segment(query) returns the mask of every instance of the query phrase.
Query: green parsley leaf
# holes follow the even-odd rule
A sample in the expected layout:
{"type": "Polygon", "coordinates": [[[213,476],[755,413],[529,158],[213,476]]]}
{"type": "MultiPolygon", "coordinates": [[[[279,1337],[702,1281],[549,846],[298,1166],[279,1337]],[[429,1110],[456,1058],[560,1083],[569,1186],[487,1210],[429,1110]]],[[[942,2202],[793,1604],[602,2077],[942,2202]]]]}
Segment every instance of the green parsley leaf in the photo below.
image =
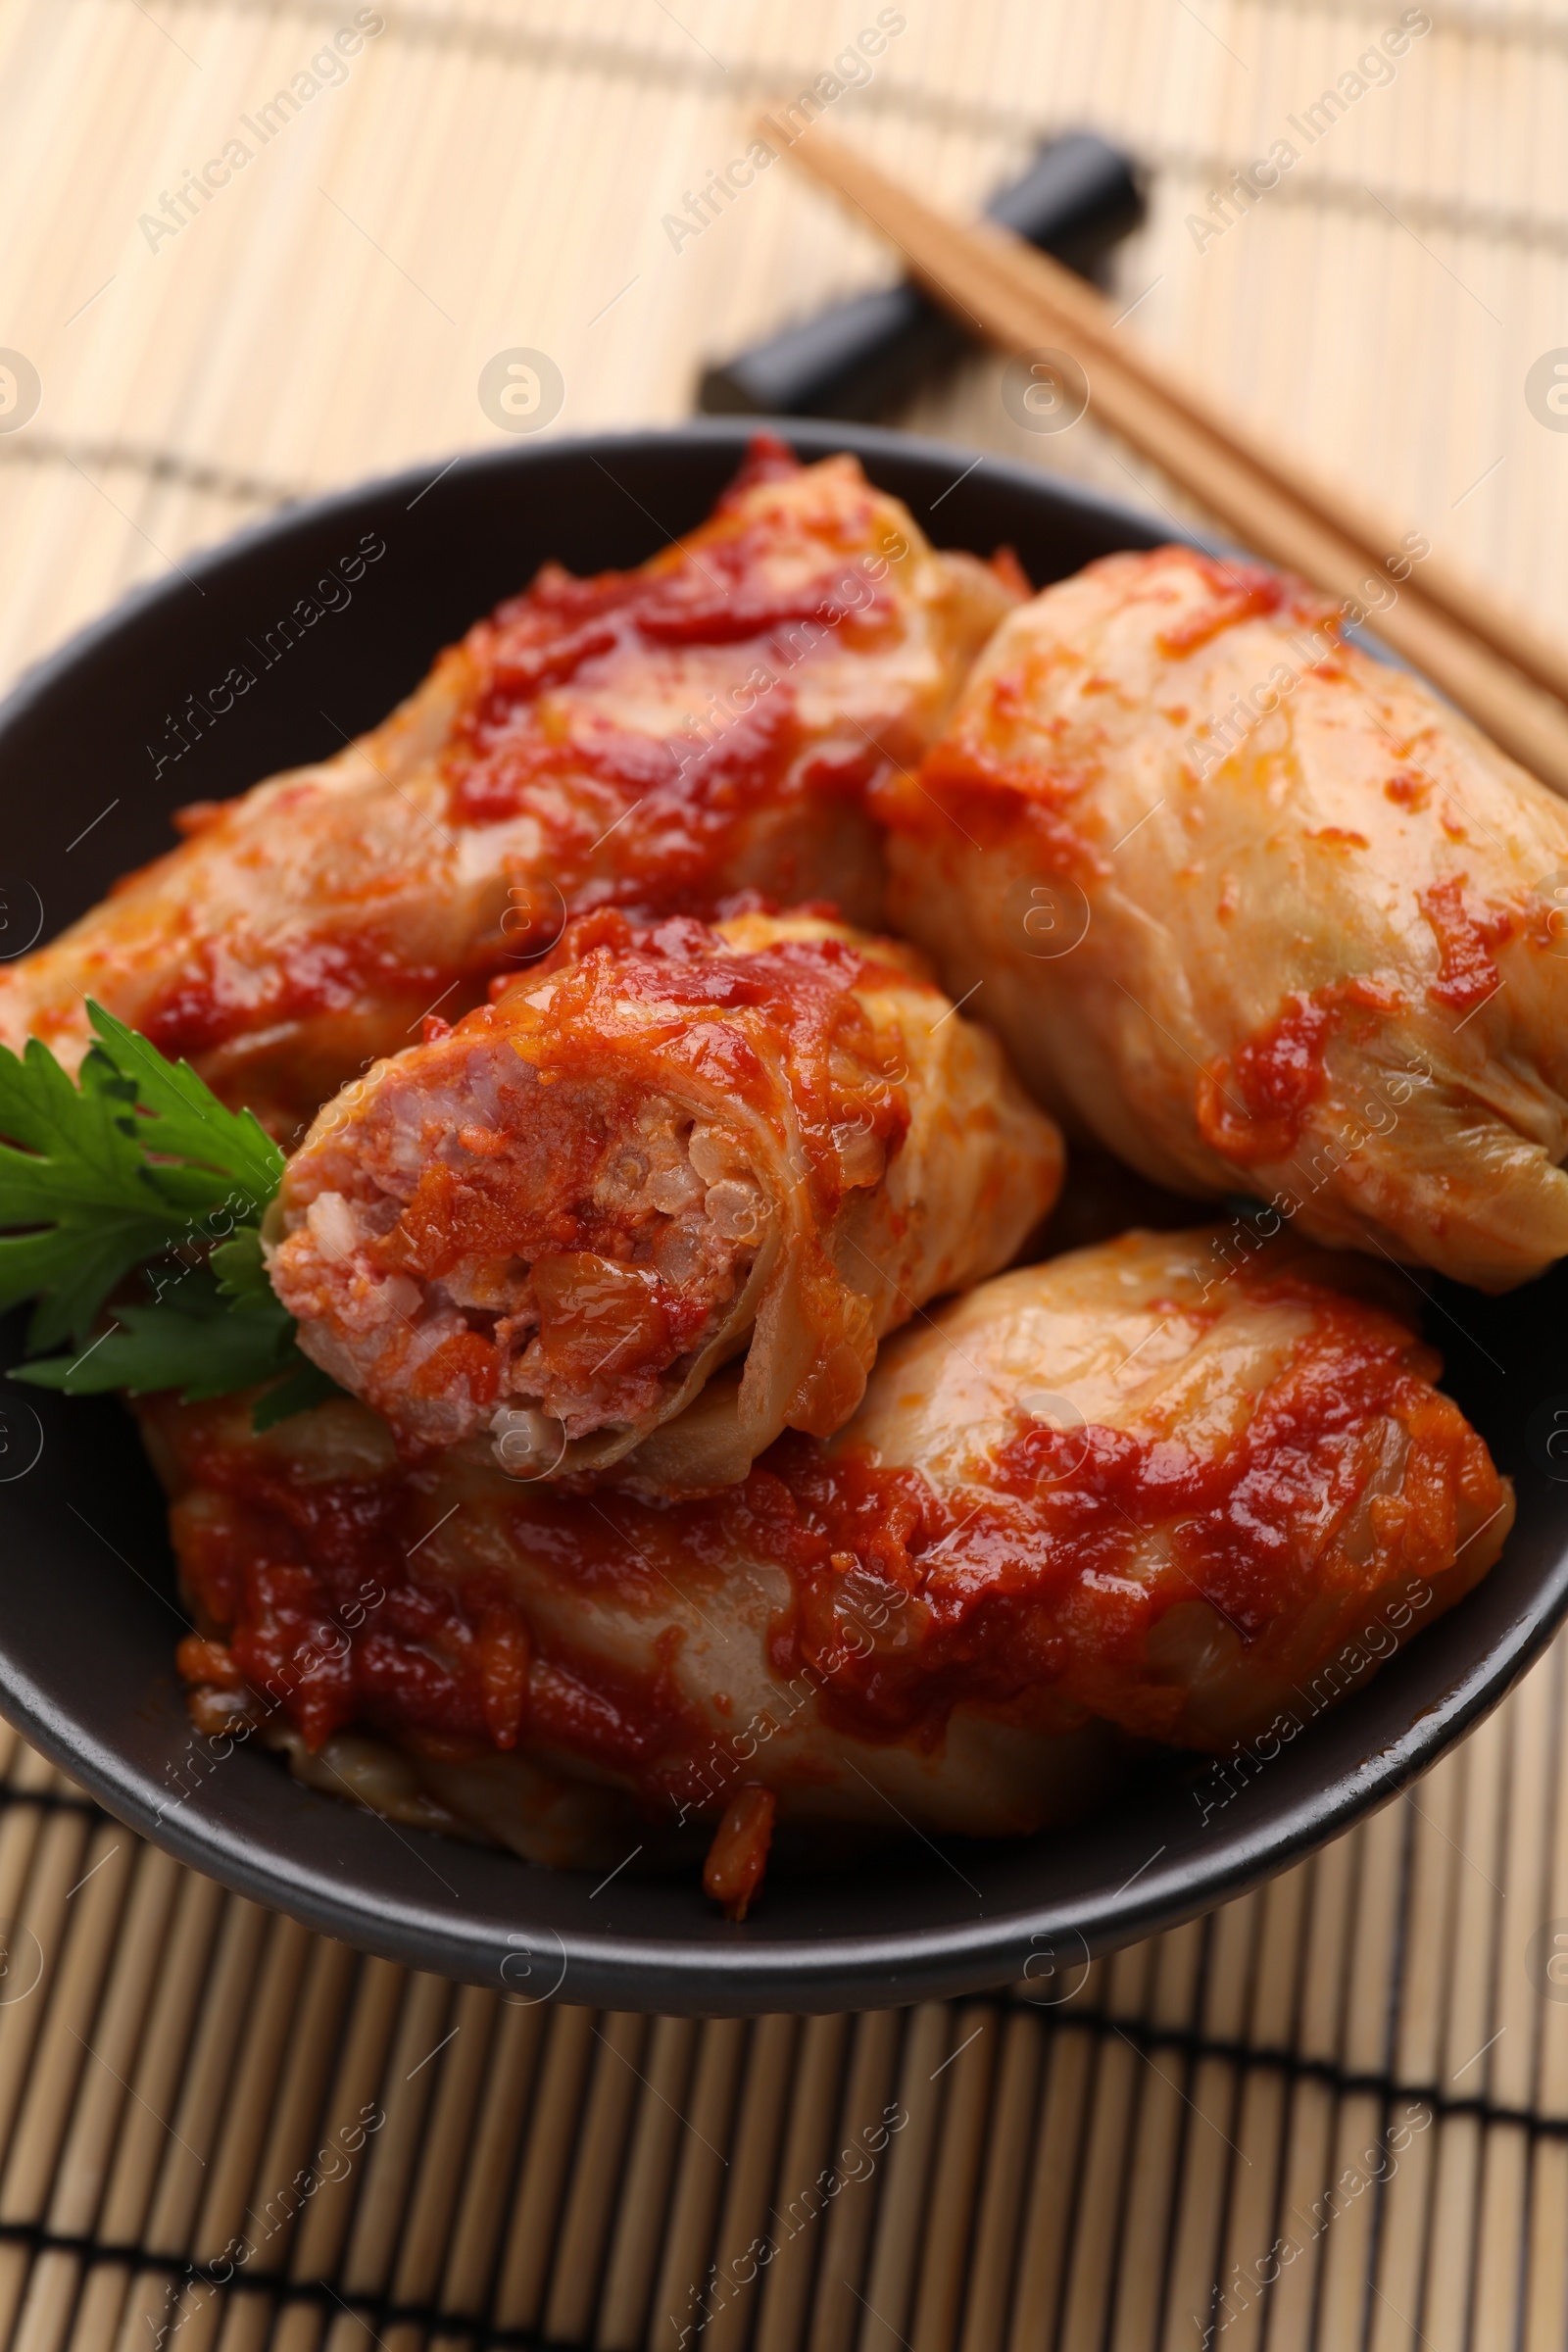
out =
{"type": "Polygon", "coordinates": [[[300,1355],[297,1368],[259,1398],[253,1407],[252,1427],[260,1435],[285,1418],[345,1394],[324,1370],[300,1355]]]}
{"type": "Polygon", "coordinates": [[[22,1058],[0,1047],[0,1310],[30,1297],[38,1299],[28,1336],[29,1352],[73,1342],[73,1350],[25,1363],[11,1378],[70,1395],[178,1390],[186,1403],[262,1386],[252,1418],[258,1431],[341,1392],[297,1348],[295,1324],[269,1283],[258,1226],[283,1173],[284,1157],[250,1111],[228,1111],[185,1063],[172,1064],[146,1040],[89,1001],[94,1039],[74,1085],[44,1044],[30,1040],[22,1058]],[[152,1297],[113,1307],[107,1329],[90,1338],[108,1300],[139,1263],[152,1297]]]}
{"type": "Polygon", "coordinates": [[[42,1042],[30,1040],[22,1058],[0,1047],[0,1313],[29,1297],[38,1299],[27,1341],[31,1350],[47,1349],[70,1338],[82,1347],[106,1299],[134,1266],[183,1244],[203,1244],[259,1218],[280,1180],[284,1157],[250,1112],[229,1112],[184,1063],[171,1064],[146,1041],[93,1004],[88,1006],[97,1041],[85,1056],[74,1084],[42,1042]]]}
{"type": "Polygon", "coordinates": [[[249,1225],[212,1250],[208,1262],[221,1294],[227,1304],[254,1312],[284,1313],[268,1278],[259,1229],[249,1225]]]}
{"type": "Polygon", "coordinates": [[[107,1332],[80,1352],[26,1363],[13,1372],[15,1380],[77,1396],[121,1389],[136,1395],[178,1388],[185,1402],[193,1402],[263,1383],[303,1362],[294,1344],[294,1322],[275,1300],[273,1314],[233,1311],[207,1269],[194,1266],[169,1295],[153,1303],[117,1305],[107,1332]]]}
{"type": "Polygon", "coordinates": [[[231,1113],[183,1060],[172,1065],[151,1043],[89,1000],[87,1009],[100,1051],[122,1079],[134,1088],[136,1105],[149,1127],[140,1139],[146,1149],[226,1177],[248,1198],[247,1215],[259,1216],[276,1190],[284,1170],[284,1156],[249,1109],[231,1113]]]}
{"type": "Polygon", "coordinates": [[[48,1348],[70,1334],[82,1341],[104,1299],[132,1267],[179,1240],[187,1219],[156,1183],[129,1130],[135,1118],[135,1092],[103,1055],[89,1052],[75,1087],[44,1045],[33,1039],[22,1058],[0,1047],[0,1312],[30,1297],[40,1298],[29,1345],[48,1348]]]}

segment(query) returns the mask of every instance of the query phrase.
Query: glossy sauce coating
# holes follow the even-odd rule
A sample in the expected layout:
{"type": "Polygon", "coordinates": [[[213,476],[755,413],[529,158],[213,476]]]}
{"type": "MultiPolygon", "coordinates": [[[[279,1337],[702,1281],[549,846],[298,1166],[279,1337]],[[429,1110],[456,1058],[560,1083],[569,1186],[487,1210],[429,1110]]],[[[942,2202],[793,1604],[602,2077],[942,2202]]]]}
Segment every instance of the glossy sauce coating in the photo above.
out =
{"type": "Polygon", "coordinates": [[[662,1424],[682,1453],[678,1489],[734,1482],[785,1425],[826,1436],[858,1404],[877,1338],[935,1294],[998,1270],[1052,1204],[1061,1177],[1060,1137],[1014,1082],[994,1040],[958,1015],[907,950],[808,914],[742,916],[715,928],[682,916],[643,928],[609,910],[581,919],[528,981],[389,1061],[325,1108],[288,1169],[268,1232],[270,1277],[311,1356],[391,1422],[410,1455],[490,1435],[505,1467],[548,1476],[608,1467],[637,1448],[637,1473],[671,1493],[674,1471],[648,1448],[662,1424]],[[725,1362],[745,1359],[726,1426],[709,1409],[701,1444],[672,1426],[725,1362]]]}
{"type": "Polygon", "coordinates": [[[952,726],[915,780],[886,776],[869,789],[891,831],[893,926],[928,948],[956,998],[979,984],[986,1014],[1043,1102],[1154,1181],[1200,1196],[1253,1192],[1316,1240],[1426,1264],[1491,1291],[1530,1278],[1568,1250],[1568,942],[1559,936],[1568,882],[1568,808],[1406,673],[1346,642],[1339,612],[1298,580],[1174,546],[1099,561],[1008,617],[980,660],[952,726]]]}
{"type": "Polygon", "coordinates": [[[1227,1272],[1205,1234],[1136,1236],[997,1279],[886,1347],[858,1418],[832,1443],[787,1436],[731,1491],[681,1504],[526,1487],[457,1465],[410,1470],[348,1405],[256,1441],[229,1406],[149,1409],[172,1490],[180,1565],[204,1633],[183,1663],[195,1681],[271,1692],[316,1742],[354,1722],[443,1753],[513,1747],[620,1780],[647,1807],[721,1809],[749,1782],[776,1788],[782,1804],[876,1813],[882,1788],[918,1820],[985,1830],[1036,1820],[1053,1748],[1089,1722],[1199,1748],[1225,1748],[1293,1704],[1314,1713],[1486,1573],[1507,1531],[1512,1501],[1475,1432],[1430,1383],[1437,1361],[1350,1265],[1281,1244],[1227,1272]],[[356,1593],[384,1594],[352,1626],[356,1593]]]}
{"type": "Polygon", "coordinates": [[[880,855],[857,797],[885,763],[913,764],[941,727],[970,658],[1013,597],[1000,575],[970,556],[936,556],[903,508],[870,488],[851,458],[801,468],[782,445],[764,440],[708,522],[637,570],[576,580],[555,566],[438,658],[423,685],[381,726],[332,759],[186,812],[184,845],[123,880],[108,900],[59,940],[0,972],[0,1036],[15,1045],[34,1033],[73,1056],[84,1044],[83,997],[94,996],[172,1056],[188,1056],[226,1101],[250,1102],[285,1136],[374,1056],[399,1049],[431,1008],[451,1019],[481,999],[490,978],[538,958],[572,913],[603,904],[705,913],[734,902],[833,898],[854,920],[877,915],[880,855]]]}

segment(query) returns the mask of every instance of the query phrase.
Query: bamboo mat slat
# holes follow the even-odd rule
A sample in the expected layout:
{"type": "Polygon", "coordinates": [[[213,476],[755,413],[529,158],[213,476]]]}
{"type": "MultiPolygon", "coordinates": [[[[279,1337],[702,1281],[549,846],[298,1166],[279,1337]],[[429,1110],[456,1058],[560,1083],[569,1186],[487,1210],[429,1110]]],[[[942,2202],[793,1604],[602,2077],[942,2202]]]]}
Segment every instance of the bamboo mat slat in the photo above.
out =
{"type": "MultiPolygon", "coordinates": [[[[1316,2352],[1568,2346],[1568,1994],[1527,1960],[1538,1932],[1568,1916],[1562,1644],[1475,1738],[1378,1817],[1247,1899],[1093,1966],[1065,2001],[1016,1994],[845,2018],[701,2022],[540,2006],[368,1960],[227,1895],[130,1837],[0,1727],[0,2352],[464,2352],[539,2339],[602,2352],[1316,2352]]],[[[747,141],[750,110],[808,85],[877,14],[866,0],[427,0],[384,7],[385,29],[176,236],[151,252],[137,223],[353,15],[328,0],[0,0],[0,342],[27,353],[45,387],[37,416],[0,441],[0,682],[124,594],[286,498],[497,440],[474,392],[485,360],[517,342],[548,350],[567,383],[557,431],[685,416],[700,365],[893,270],[875,242],[784,170],[674,251],[662,220],[747,141]]],[[[1526,409],[1525,371],[1568,336],[1568,12],[1493,0],[1431,0],[1432,27],[1317,140],[1288,129],[1398,15],[1386,0],[982,0],[959,11],[926,1],[833,113],[834,125],[948,204],[974,205],[1049,131],[1087,122],[1129,144],[1153,172],[1149,222],[1117,255],[1112,289],[1148,337],[1457,560],[1568,627],[1568,442],[1526,409]],[[1229,173],[1290,135],[1302,152],[1264,201],[1204,237],[1229,173]]],[[[1094,427],[1037,438],[1007,418],[997,362],[979,356],[907,398],[898,419],[1189,519],[1171,487],[1094,427]]]]}

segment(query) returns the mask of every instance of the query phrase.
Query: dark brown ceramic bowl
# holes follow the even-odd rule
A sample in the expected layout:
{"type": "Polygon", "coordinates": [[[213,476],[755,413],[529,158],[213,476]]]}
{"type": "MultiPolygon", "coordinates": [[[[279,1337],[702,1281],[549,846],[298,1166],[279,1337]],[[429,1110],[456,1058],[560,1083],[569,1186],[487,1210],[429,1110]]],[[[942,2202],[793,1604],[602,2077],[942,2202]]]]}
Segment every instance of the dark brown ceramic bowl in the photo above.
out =
{"type": "MultiPolygon", "coordinates": [[[[0,1708],[118,1817],[222,1883],[353,1944],[519,1996],[710,2014],[878,2005],[1029,1979],[1042,2000],[1070,1994],[1089,1957],[1239,1894],[1387,1800],[1494,1706],[1546,1642],[1568,1601],[1568,1460],[1553,1464],[1552,1433],[1568,1426],[1568,1368],[1559,1361],[1568,1281],[1562,1271],[1498,1302],[1438,1284],[1426,1311],[1453,1392],[1519,1483],[1519,1519],[1502,1560],[1481,1588],[1343,1706],[1312,1719],[1280,1753],[1228,1776],[1179,1761],[1150,1766],[1082,1830],[1001,1843],[912,1841],[851,1873],[777,1876],[745,1925],[726,1924],[690,1876],[595,1882],[384,1822],[299,1787],[272,1756],[243,1749],[209,1757],[197,1793],[185,1798],[193,1740],[172,1662],[182,1620],[157,1488],[122,1406],[0,1387],[0,1708]]],[[[25,678],[0,712],[0,952],[18,952],[91,906],[116,876],[168,846],[172,806],[230,794],[378,720],[466,624],[555,556],[579,571],[634,564],[702,516],[738,463],[752,424],[724,418],[664,432],[524,444],[286,510],[125,604],[25,678]],[[185,757],[154,773],[172,711],[213,683],[368,531],[386,544],[345,607],[318,621],[185,757]]],[[[942,543],[987,552],[1007,541],[1039,584],[1154,536],[1142,519],[1012,465],[862,427],[793,422],[779,427],[808,457],[849,447],[942,543]]],[[[0,1330],[15,1361],[21,1319],[0,1330]]]]}

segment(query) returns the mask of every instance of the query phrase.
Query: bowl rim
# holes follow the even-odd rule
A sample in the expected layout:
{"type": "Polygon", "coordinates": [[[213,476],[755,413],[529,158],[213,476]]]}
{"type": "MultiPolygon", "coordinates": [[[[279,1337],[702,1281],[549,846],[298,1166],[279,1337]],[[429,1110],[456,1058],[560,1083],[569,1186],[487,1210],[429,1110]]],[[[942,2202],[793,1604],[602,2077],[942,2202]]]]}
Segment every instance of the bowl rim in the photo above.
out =
{"type": "Polygon", "coordinates": [[[362,505],[412,492],[407,512],[454,474],[468,479],[553,464],[575,453],[623,452],[636,457],[673,446],[705,445],[742,453],[759,437],[773,437],[816,459],[846,452],[857,457],[909,459],[933,465],[957,462],[957,477],[985,466],[1028,496],[1045,491],[1057,502],[1101,519],[1113,516],[1145,536],[1168,537],[1209,550],[1221,544],[1199,529],[1173,525],[1168,533],[1121,503],[1068,479],[988,451],[975,454],[937,437],[849,420],[745,415],[699,416],[668,426],[627,426],[520,439],[494,449],[463,450],[444,463],[422,461],[327,490],[294,494],[181,560],[179,567],[129,587],[54,648],[24,664],[0,702],[0,735],[9,730],[35,700],[109,640],[205,578],[219,576],[300,526],[349,514],[362,505]]]}
{"type": "MultiPolygon", "coordinates": [[[[569,1998],[592,2005],[718,2015],[877,2006],[991,1988],[1025,1978],[1032,1956],[1069,1940],[1095,1956],[1204,1912],[1286,1868],[1393,1798],[1502,1700],[1568,1614],[1568,1537],[1499,1634],[1383,1745],[1270,1810],[1258,1824],[1219,1831],[1197,1868],[1189,1851],[1155,1858],[1120,1889],[1047,1899],[995,1917],[867,1935],[822,1933],[813,1938],[770,1936],[765,1914],[717,1940],[548,1929],[508,1938],[527,1962],[501,1982],[514,1997],[548,1998],[557,1986],[519,1991],[537,1958],[545,1975],[557,1944],[569,1998]]],[[[562,435],[398,469],[345,488],[289,501],[189,559],[178,571],[133,589],[23,673],[0,706],[0,748],[39,702],[126,631],[157,617],[190,583],[224,577],[297,531],[391,499],[422,500],[454,473],[470,480],[589,457],[643,456],[695,444],[739,453],[760,433],[776,435],[808,458],[849,451],[874,468],[878,459],[1000,474],[1004,484],[1127,531],[1130,547],[1171,537],[1211,548],[1197,532],[1164,530],[1127,507],[1045,470],[933,438],[833,419],[704,417],[673,426],[562,435]]],[[[390,1898],[264,1843],[199,1810],[165,1809],[165,1792],[110,1742],[53,1699],[0,1636],[0,1709],[41,1751],[125,1825],[227,1887],[360,1948],[471,1982],[497,1982],[494,1921],[469,1936],[442,1905],[390,1898]]]]}

